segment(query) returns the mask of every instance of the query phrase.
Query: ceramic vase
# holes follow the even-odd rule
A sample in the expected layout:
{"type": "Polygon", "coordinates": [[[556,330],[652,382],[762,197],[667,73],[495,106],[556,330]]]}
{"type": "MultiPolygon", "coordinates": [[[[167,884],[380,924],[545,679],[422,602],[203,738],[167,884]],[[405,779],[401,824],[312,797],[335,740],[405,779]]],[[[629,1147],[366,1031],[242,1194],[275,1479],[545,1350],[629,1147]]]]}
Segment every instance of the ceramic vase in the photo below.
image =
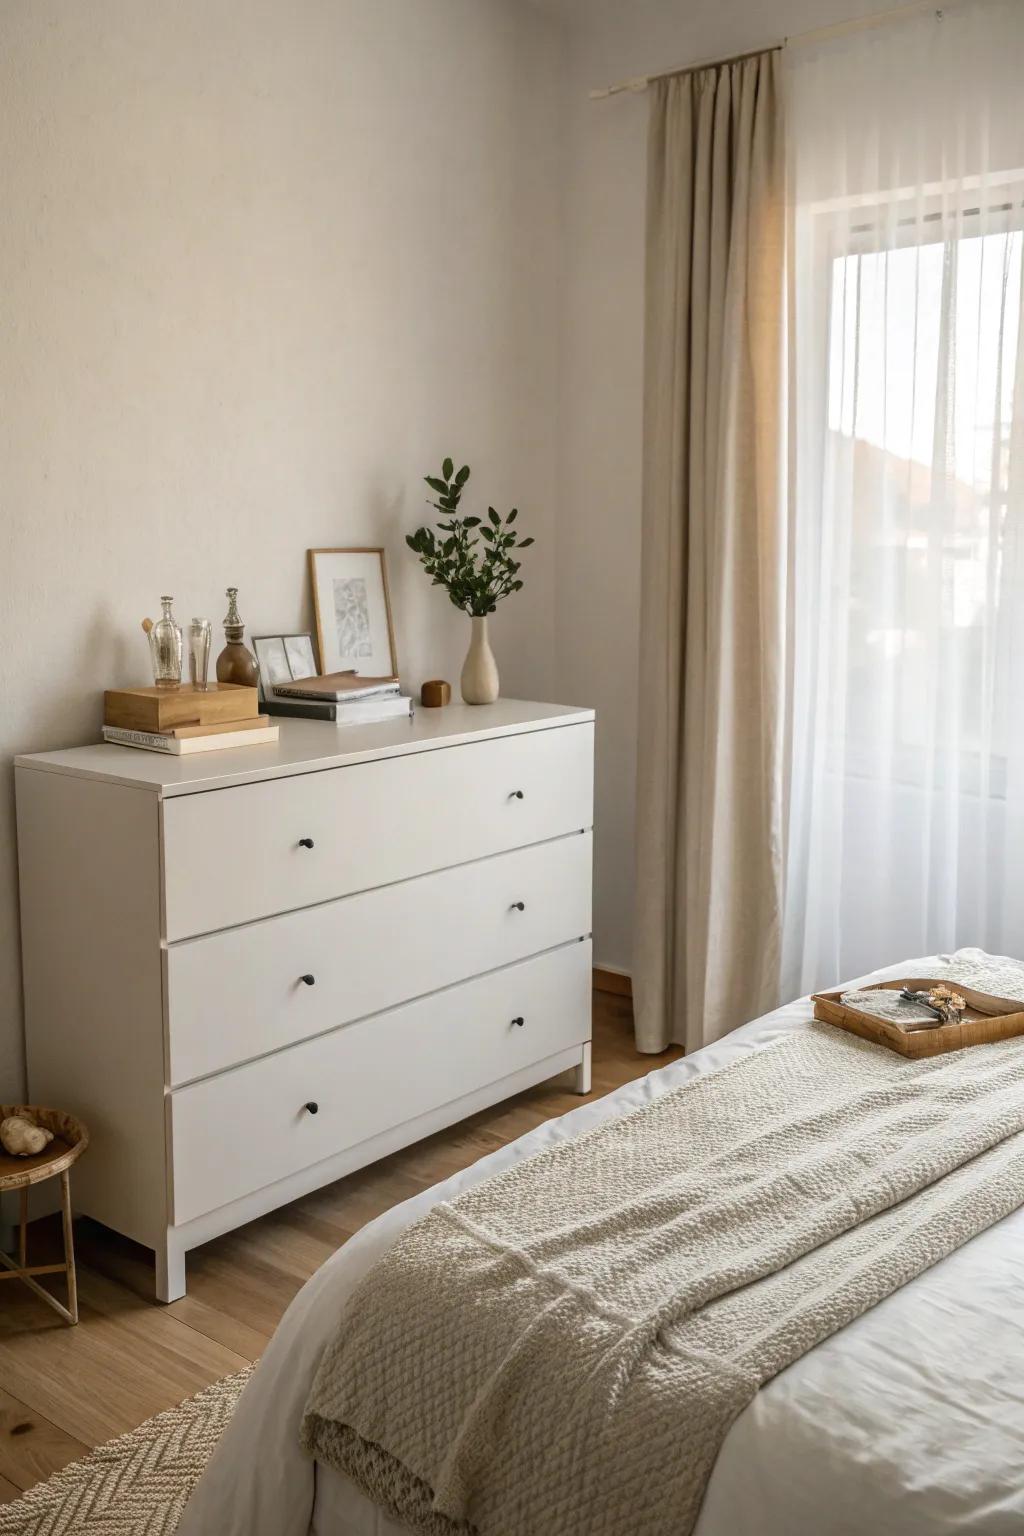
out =
{"type": "Polygon", "coordinates": [[[461,675],[461,691],[463,699],[467,704],[478,705],[495,703],[499,695],[499,679],[497,665],[488,640],[488,621],[486,616],[480,617],[473,616],[471,620],[472,630],[471,640],[461,675]]]}
{"type": "Polygon", "coordinates": [[[218,682],[256,688],[260,679],[256,658],[244,643],[245,628],[237,607],[237,588],[226,588],[226,594],[229,600],[228,612],[224,621],[226,644],[216,661],[216,675],[218,682]]]}

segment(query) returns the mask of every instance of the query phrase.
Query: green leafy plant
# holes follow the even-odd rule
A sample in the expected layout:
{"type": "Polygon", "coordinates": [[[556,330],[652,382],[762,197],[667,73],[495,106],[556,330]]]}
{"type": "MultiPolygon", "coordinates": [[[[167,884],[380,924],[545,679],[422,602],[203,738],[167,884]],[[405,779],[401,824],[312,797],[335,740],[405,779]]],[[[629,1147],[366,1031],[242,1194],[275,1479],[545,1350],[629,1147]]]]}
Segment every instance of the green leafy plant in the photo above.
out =
{"type": "Polygon", "coordinates": [[[516,554],[534,543],[533,537],[521,538],[513,527],[519,512],[515,507],[504,518],[492,507],[488,507],[486,520],[475,515],[461,516],[460,502],[471,472],[466,464],[455,472],[452,458],[444,458],[440,476],[425,475],[425,482],[438,498],[429,502],[440,515],[437,530],[423,526],[405,539],[409,546],[419,557],[433,584],[445,587],[453,606],[477,618],[494,613],[497,602],[524,587],[516,554]]]}

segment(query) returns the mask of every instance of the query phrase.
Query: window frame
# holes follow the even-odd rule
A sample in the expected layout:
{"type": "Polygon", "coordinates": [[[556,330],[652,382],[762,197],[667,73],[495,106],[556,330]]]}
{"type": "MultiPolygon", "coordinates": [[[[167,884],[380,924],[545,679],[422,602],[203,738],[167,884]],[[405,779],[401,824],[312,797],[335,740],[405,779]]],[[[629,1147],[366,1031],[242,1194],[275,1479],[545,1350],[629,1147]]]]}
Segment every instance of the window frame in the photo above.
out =
{"type": "MultiPolygon", "coordinates": [[[[796,216],[808,220],[813,248],[815,296],[812,310],[823,386],[821,400],[826,418],[816,426],[817,458],[814,469],[824,523],[825,470],[830,426],[833,273],[837,260],[1003,233],[1024,233],[1024,176],[1017,171],[986,179],[960,182],[956,192],[936,184],[915,195],[910,189],[831,200],[805,209],[796,216]],[[984,227],[970,228],[970,222],[984,216],[984,227]]],[[[877,756],[869,751],[851,754],[847,737],[842,761],[837,760],[835,742],[827,743],[826,770],[847,780],[890,784],[895,789],[944,794],[946,757],[938,757],[938,772],[931,772],[935,761],[921,746],[898,742],[889,755],[885,771],[879,772],[877,756]],[[919,771],[924,758],[927,771],[919,771]]],[[[986,751],[980,745],[963,745],[957,754],[956,792],[964,797],[1006,800],[1010,765],[1006,751],[986,751]]],[[[1004,517],[1009,507],[1009,485],[1005,481],[997,492],[1004,517]]],[[[1021,259],[1021,329],[1024,333],[1024,250],[1021,259]]],[[[1024,355],[1024,339],[1018,344],[1018,356],[1024,355]]],[[[1024,393],[1019,381],[1015,394],[1024,393]]]]}

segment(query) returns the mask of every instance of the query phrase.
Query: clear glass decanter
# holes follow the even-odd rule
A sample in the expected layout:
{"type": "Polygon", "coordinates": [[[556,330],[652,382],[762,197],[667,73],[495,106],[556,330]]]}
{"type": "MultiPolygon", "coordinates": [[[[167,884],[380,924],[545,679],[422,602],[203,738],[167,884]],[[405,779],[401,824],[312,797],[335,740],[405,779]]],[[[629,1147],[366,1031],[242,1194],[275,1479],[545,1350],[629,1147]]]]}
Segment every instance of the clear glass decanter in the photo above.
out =
{"type": "Polygon", "coordinates": [[[171,612],[173,597],[164,595],[161,599],[163,614],[150,631],[149,636],[155,683],[157,687],[173,688],[180,686],[183,655],[183,641],[182,632],[171,612]]]}

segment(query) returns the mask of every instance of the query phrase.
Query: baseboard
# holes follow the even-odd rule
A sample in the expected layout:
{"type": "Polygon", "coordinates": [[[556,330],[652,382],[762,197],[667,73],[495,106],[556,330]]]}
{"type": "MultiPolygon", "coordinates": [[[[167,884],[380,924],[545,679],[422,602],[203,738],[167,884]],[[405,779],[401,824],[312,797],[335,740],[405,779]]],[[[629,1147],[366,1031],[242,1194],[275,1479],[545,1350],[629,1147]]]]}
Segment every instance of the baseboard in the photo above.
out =
{"type": "Polygon", "coordinates": [[[631,976],[626,972],[607,967],[594,967],[593,974],[593,983],[595,990],[632,998],[632,985],[631,976]]]}

